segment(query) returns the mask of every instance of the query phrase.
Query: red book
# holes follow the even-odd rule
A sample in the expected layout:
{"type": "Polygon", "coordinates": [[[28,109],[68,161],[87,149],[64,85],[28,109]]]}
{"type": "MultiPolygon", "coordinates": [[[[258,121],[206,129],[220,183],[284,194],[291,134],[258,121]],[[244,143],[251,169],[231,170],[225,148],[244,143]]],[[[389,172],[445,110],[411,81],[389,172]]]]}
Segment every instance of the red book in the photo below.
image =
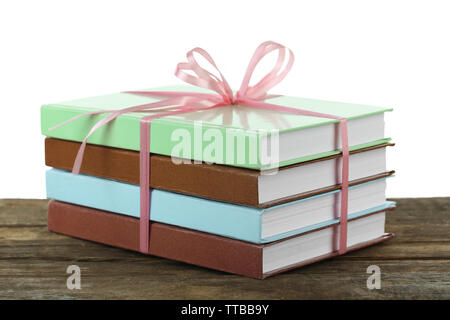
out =
{"type": "MultiPolygon", "coordinates": [[[[339,231],[338,224],[322,228],[277,241],[261,245],[232,239],[197,231],[155,222],[150,222],[149,254],[227,272],[260,279],[288,270],[336,256],[339,231]]],[[[139,251],[139,219],[113,213],[52,200],[48,207],[48,230],[79,238],[135,251],[139,251]]],[[[385,212],[392,209],[376,212],[348,221],[348,252],[381,242],[394,236],[384,232],[385,212]]]]}

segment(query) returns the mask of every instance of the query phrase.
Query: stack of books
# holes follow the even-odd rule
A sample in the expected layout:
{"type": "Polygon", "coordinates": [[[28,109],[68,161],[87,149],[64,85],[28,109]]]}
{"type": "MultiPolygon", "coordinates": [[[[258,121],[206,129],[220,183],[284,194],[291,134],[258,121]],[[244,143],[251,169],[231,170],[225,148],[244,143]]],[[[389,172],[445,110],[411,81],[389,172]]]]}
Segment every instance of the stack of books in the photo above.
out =
{"type": "MultiPolygon", "coordinates": [[[[152,121],[150,170],[151,204],[149,239],[149,254],[255,278],[263,278],[294,268],[338,255],[342,156],[338,120],[295,115],[265,110],[259,110],[237,105],[164,117],[152,121]]],[[[51,199],[48,209],[48,229],[55,232],[126,249],[139,251],[140,190],[139,185],[139,121],[146,113],[126,113],[98,130],[89,138],[80,174],[72,174],[71,170],[80,144],[95,123],[106,115],[85,116],[53,130],[48,129],[77,115],[92,111],[117,109],[158,101],[152,98],[123,93],[45,105],[41,109],[41,126],[45,141],[46,166],[54,167],[46,172],[47,197],[51,199]]],[[[385,233],[385,213],[395,208],[395,203],[385,200],[386,179],[395,172],[386,170],[386,150],[393,145],[384,135],[384,114],[391,109],[369,106],[281,96],[270,99],[271,103],[347,117],[350,149],[349,171],[347,251],[368,246],[390,238],[393,234],[385,233]]]]}

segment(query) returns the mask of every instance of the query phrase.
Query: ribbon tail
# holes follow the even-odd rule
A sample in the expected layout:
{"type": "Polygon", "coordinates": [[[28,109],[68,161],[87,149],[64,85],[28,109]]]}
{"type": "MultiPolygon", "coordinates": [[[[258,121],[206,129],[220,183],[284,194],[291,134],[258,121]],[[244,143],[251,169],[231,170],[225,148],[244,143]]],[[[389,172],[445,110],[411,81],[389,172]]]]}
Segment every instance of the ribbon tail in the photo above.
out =
{"type": "Polygon", "coordinates": [[[348,196],[349,162],[349,156],[348,133],[347,119],[340,119],[341,142],[342,146],[342,177],[341,198],[340,221],[339,253],[340,254],[344,254],[347,250],[347,243],[348,221],[348,196]]]}
{"type": "Polygon", "coordinates": [[[149,97],[172,98],[192,98],[212,101],[218,103],[223,101],[220,96],[216,94],[204,93],[193,92],[163,91],[127,91],[123,93],[149,97]]]}
{"type": "Polygon", "coordinates": [[[111,121],[115,119],[119,116],[126,113],[131,112],[141,112],[152,111],[153,109],[169,107],[171,108],[162,109],[166,115],[170,113],[174,107],[170,107],[181,103],[186,98],[180,97],[176,97],[169,99],[147,104],[130,107],[120,110],[105,110],[89,112],[84,114],[78,115],[55,126],[48,130],[53,130],[68,123],[85,116],[92,115],[102,114],[107,113],[112,113],[104,118],[100,120],[94,125],[86,136],[81,145],[79,149],[72,169],[72,173],[77,174],[80,172],[85,150],[87,142],[90,136],[97,130],[111,121]]]}
{"type": "Polygon", "coordinates": [[[73,173],[78,175],[81,169],[82,161],[84,156],[85,148],[87,143],[87,139],[85,139],[82,143],[79,149],[73,165],[72,172],[73,173]]]}
{"type": "Polygon", "coordinates": [[[62,126],[66,125],[66,124],[82,117],[90,115],[94,115],[106,113],[111,113],[115,111],[113,110],[103,110],[101,111],[96,111],[90,112],[75,116],[48,129],[50,131],[54,130],[62,126]]]}
{"type": "Polygon", "coordinates": [[[72,173],[77,174],[79,174],[81,167],[87,142],[90,136],[98,129],[109,122],[115,119],[120,113],[121,112],[115,112],[110,115],[106,117],[98,122],[93,126],[88,134],[83,141],[79,149],[73,166],[72,173]]]}
{"type": "Polygon", "coordinates": [[[140,121],[140,251],[145,254],[149,254],[149,229],[151,196],[150,187],[150,159],[149,152],[150,142],[151,122],[144,117],[140,121]]]}

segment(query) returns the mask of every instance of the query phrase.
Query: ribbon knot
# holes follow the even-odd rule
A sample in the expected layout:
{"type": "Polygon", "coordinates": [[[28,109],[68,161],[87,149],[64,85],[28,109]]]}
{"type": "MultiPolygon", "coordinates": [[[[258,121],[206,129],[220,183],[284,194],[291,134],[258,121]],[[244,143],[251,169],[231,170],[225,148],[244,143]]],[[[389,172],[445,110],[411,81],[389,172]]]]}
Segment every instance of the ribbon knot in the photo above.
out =
{"type": "Polygon", "coordinates": [[[187,52],[187,62],[179,63],[174,74],[183,81],[195,86],[207,89],[216,93],[161,91],[129,91],[125,93],[154,97],[166,98],[156,102],[126,108],[119,110],[105,110],[86,113],[72,118],[48,130],[53,130],[74,120],[84,116],[106,113],[111,113],[95,124],[84,139],[75,160],[72,172],[78,174],[81,167],[84,152],[88,139],[96,130],[124,114],[131,112],[159,112],[145,116],[140,119],[140,250],[144,253],[149,253],[150,187],[150,167],[149,163],[151,120],[156,118],[238,104],[244,105],[248,107],[292,114],[335,119],[339,121],[342,147],[342,178],[340,220],[339,253],[344,254],[347,249],[348,172],[349,155],[347,125],[346,119],[336,115],[314,112],[309,110],[289,107],[269,103],[264,100],[274,97],[267,92],[282,81],[291,69],[294,61],[294,56],[291,50],[280,44],[268,40],[259,45],[252,56],[239,89],[235,95],[225,78],[210,55],[203,49],[197,47],[187,52]],[[250,85],[251,78],[258,64],[265,56],[274,51],[278,51],[278,56],[274,67],[254,85],[250,85]],[[199,54],[216,70],[217,76],[200,66],[193,53],[199,54]],[[283,66],[287,56],[287,63],[283,66]]]}

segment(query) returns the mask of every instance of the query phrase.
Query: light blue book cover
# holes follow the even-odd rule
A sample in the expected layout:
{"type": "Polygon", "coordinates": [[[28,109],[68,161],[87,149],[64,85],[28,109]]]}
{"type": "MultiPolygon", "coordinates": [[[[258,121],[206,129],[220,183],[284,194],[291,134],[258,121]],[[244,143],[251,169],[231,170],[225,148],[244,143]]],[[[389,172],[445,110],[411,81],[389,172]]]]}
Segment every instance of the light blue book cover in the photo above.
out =
{"type": "MultiPolygon", "coordinates": [[[[235,239],[256,243],[267,243],[337,223],[338,219],[333,219],[298,229],[265,238],[261,237],[262,214],[269,210],[301,201],[306,201],[314,197],[294,201],[284,204],[263,209],[238,205],[195,197],[176,193],[153,189],[151,199],[151,220],[168,224],[201,231],[235,239]]],[[[81,174],[77,175],[67,171],[56,169],[51,169],[46,172],[47,197],[52,199],[139,218],[140,206],[140,198],[139,186],[131,184],[81,174]]],[[[388,200],[385,204],[362,211],[349,213],[350,220],[373,212],[383,210],[396,205],[388,200]]],[[[327,194],[340,192],[338,190],[314,196],[319,197],[327,194]]],[[[350,188],[357,188],[357,185],[350,188]]]]}

